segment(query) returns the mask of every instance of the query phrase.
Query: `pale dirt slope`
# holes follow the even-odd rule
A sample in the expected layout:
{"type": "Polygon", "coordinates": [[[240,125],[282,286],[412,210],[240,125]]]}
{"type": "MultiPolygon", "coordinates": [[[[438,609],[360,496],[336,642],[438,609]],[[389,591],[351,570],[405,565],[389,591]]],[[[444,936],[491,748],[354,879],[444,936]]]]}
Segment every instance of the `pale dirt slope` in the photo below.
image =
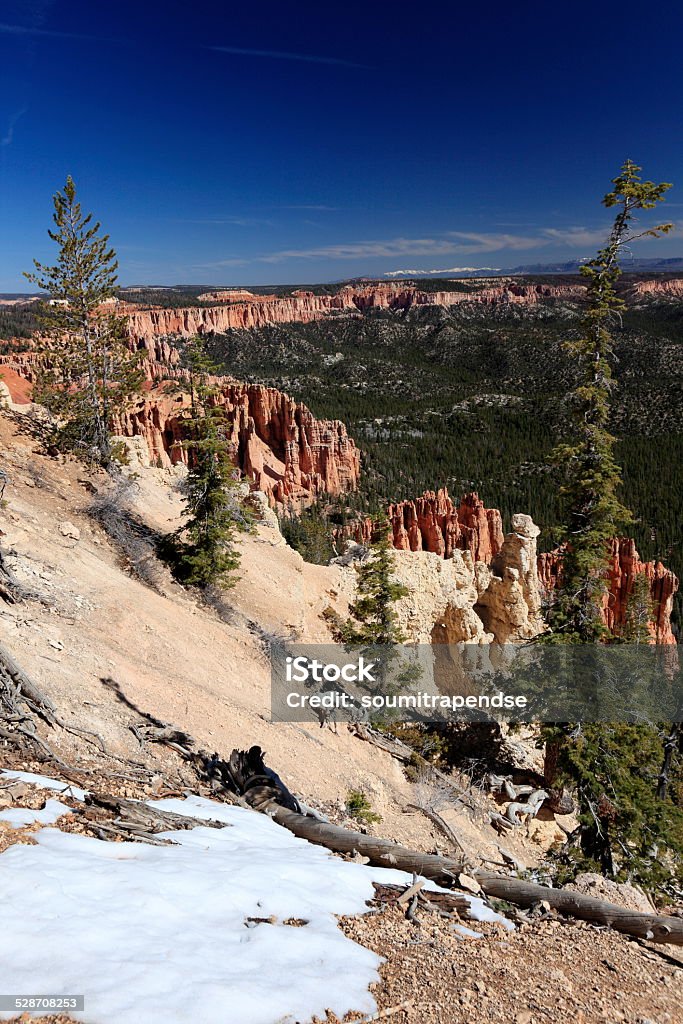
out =
{"type": "MultiPolygon", "coordinates": [[[[222,615],[173,582],[165,569],[157,572],[160,593],[130,576],[104,530],[86,514],[93,499],[86,469],[77,463],[45,457],[12,421],[0,416],[2,463],[10,477],[0,515],[3,548],[18,576],[54,607],[39,603],[0,606],[0,638],[22,666],[57,704],[67,721],[100,733],[111,751],[133,759],[151,758],[160,775],[178,767],[177,755],[155,744],[143,754],[129,727],[143,722],[102,680],[111,678],[138,709],[187,730],[203,748],[226,755],[235,747],[263,746],[269,762],[297,795],[339,819],[349,789],[363,789],[383,820],[371,830],[424,850],[447,849],[447,842],[422,815],[402,811],[416,797],[397,760],[339,728],[338,733],[314,724],[270,724],[270,671],[263,635],[296,636],[309,641],[330,641],[321,611],[332,603],[343,613],[353,588],[353,569],[309,564],[285,544],[269,511],[253,535],[243,535],[241,579],[224,597],[222,615]]],[[[132,466],[126,472],[136,474],[136,511],[155,531],[168,532],[178,524],[182,503],[177,472],[132,466]]],[[[441,810],[472,856],[500,859],[497,834],[488,824],[485,802],[481,815],[454,809],[441,810]]],[[[528,865],[536,862],[558,831],[552,820],[531,822],[532,842],[522,829],[504,840],[507,848],[528,865]]],[[[69,755],[92,758],[94,749],[80,743],[69,755]]],[[[100,489],[106,485],[104,474],[92,478],[100,489]]],[[[400,552],[402,562],[420,557],[400,552]]]]}
{"type": "MultiPolygon", "coordinates": [[[[295,629],[312,640],[329,638],[319,612],[332,600],[327,590],[342,586],[343,569],[306,565],[272,527],[260,526],[255,536],[243,538],[243,579],[225,600],[233,609],[228,623],[162,574],[163,595],[126,574],[105,533],[85,514],[92,497],[82,482],[88,475],[82,466],[38,455],[34,443],[4,418],[0,419],[1,463],[10,477],[0,518],[3,548],[19,578],[55,606],[50,608],[39,602],[0,606],[0,638],[17,660],[55,702],[68,722],[98,731],[112,751],[140,760],[142,754],[129,726],[142,720],[100,681],[111,677],[141,710],[188,730],[204,748],[225,753],[257,743],[267,751],[268,759],[296,793],[313,802],[342,801],[350,788],[364,788],[383,819],[381,833],[431,848],[435,842],[430,826],[414,815],[403,815],[399,808],[410,799],[410,787],[396,761],[340,728],[338,735],[317,725],[270,724],[270,674],[260,630],[285,635],[295,629]],[[66,522],[76,527],[80,539],[62,535],[71,531],[66,522]]],[[[160,470],[143,470],[140,477],[139,506],[151,524],[162,530],[173,529],[180,506],[176,478],[160,470]]],[[[159,770],[178,764],[176,756],[156,746],[148,754],[159,761],[159,770]]],[[[68,756],[92,757],[92,748],[79,744],[68,756]]]]}

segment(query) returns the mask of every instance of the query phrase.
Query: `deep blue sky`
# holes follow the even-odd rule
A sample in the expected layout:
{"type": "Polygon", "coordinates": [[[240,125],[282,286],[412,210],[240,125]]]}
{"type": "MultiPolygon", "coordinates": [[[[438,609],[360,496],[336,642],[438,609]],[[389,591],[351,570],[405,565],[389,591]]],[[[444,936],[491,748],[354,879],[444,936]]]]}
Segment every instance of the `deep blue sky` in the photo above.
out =
{"type": "MultiPolygon", "coordinates": [[[[71,172],[84,203],[102,222],[120,256],[122,283],[215,283],[308,282],[409,269],[497,266],[590,256],[608,219],[598,202],[625,156],[643,164],[648,177],[676,182],[666,216],[683,222],[682,46],[683,10],[679,2],[623,2],[423,3],[232,3],[227,0],[112,0],[0,0],[0,291],[27,289],[20,272],[52,255],[47,234],[53,193],[71,172]]],[[[641,256],[683,255],[683,238],[640,245],[641,256]]]]}

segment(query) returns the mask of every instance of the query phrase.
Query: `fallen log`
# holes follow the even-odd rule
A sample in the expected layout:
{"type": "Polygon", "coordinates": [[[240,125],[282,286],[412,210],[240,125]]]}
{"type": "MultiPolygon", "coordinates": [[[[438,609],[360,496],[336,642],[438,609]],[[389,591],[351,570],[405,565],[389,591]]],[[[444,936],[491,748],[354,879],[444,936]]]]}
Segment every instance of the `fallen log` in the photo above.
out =
{"type": "MultiPolygon", "coordinates": [[[[427,878],[447,888],[458,888],[458,877],[466,865],[456,859],[421,853],[388,840],[360,833],[299,813],[283,805],[283,792],[291,796],[278,776],[271,772],[272,779],[264,779],[263,771],[267,771],[260,747],[248,752],[233,750],[229,763],[234,770],[222,773],[222,781],[225,789],[244,797],[247,803],[270,815],[274,820],[298,837],[337,853],[360,854],[375,866],[390,867],[427,878]],[[256,799],[249,793],[250,771],[257,766],[259,770],[255,789],[256,799]]],[[[485,894],[525,907],[544,901],[560,912],[654,942],[683,945],[683,919],[636,912],[567,889],[555,889],[482,870],[471,872],[485,894]]]]}
{"type": "Polygon", "coordinates": [[[297,836],[317,845],[321,845],[335,852],[350,854],[355,852],[367,858],[371,864],[380,867],[389,867],[420,875],[445,886],[453,886],[464,866],[461,860],[418,852],[388,840],[364,834],[294,812],[282,806],[271,802],[266,811],[274,820],[297,836]]]}
{"type": "Polygon", "coordinates": [[[473,874],[486,894],[525,907],[544,901],[561,913],[610,927],[621,932],[654,942],[683,945],[683,919],[633,911],[595,898],[566,889],[556,889],[478,869],[473,874]]]}
{"type": "MultiPolygon", "coordinates": [[[[486,895],[526,907],[545,901],[558,911],[576,918],[611,927],[621,932],[654,942],[683,945],[683,919],[636,912],[566,889],[556,889],[477,869],[472,874],[486,895]]],[[[290,811],[272,803],[266,810],[274,820],[300,838],[339,853],[360,853],[376,866],[389,867],[423,876],[445,887],[458,887],[458,874],[463,870],[462,862],[449,858],[420,853],[387,840],[365,835],[290,811]]]]}

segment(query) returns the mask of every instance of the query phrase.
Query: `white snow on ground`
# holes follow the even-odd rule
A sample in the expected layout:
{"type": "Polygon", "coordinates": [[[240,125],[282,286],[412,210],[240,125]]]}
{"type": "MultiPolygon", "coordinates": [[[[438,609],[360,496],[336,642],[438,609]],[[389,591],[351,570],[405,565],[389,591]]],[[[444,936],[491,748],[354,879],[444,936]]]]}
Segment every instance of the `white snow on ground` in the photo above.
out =
{"type": "MultiPolygon", "coordinates": [[[[196,796],[192,796],[185,799],[171,798],[154,801],[149,801],[150,805],[179,814],[204,820],[231,821],[230,813],[234,809],[232,805],[220,803],[196,796]]],[[[514,926],[508,919],[492,910],[480,898],[459,891],[458,895],[467,899],[470,905],[470,914],[472,919],[480,922],[499,923],[510,930],[514,930],[514,926]]],[[[403,871],[367,866],[360,866],[363,876],[369,876],[371,881],[387,884],[409,885],[413,878],[403,871]]],[[[426,880],[425,889],[446,893],[452,891],[426,880]]],[[[303,843],[306,848],[310,849],[312,845],[302,840],[295,840],[303,843]]],[[[276,826],[287,835],[292,836],[279,826],[276,826]]],[[[327,851],[322,851],[326,857],[330,856],[327,851]]]]}
{"type": "Polygon", "coordinates": [[[0,771],[0,776],[2,776],[33,784],[42,788],[57,791],[67,796],[71,796],[76,800],[81,802],[85,799],[86,791],[72,784],[45,776],[28,772],[15,770],[6,770],[4,769],[0,771]]]}
{"type": "MultiPolygon", "coordinates": [[[[165,833],[177,845],[161,847],[132,843],[112,843],[46,828],[35,834],[37,845],[12,845],[0,857],[0,992],[85,995],[85,1012],[73,1015],[92,1024],[287,1024],[324,1015],[327,1007],[342,1017],[351,1008],[370,1014],[376,1008],[367,986],[378,978],[379,957],[343,936],[333,915],[363,913],[373,894],[372,881],[409,884],[406,873],[345,862],[287,832],[263,814],[195,797],[157,801],[158,807],[226,823],[224,828],[203,827],[165,833]],[[308,921],[302,928],[283,924],[289,918],[308,921]],[[274,924],[246,921],[274,916],[274,924]]],[[[469,897],[479,919],[500,919],[474,897],[469,897]]]]}
{"type": "Polygon", "coordinates": [[[63,815],[72,813],[71,808],[54,799],[47,799],[44,809],[34,809],[18,807],[14,807],[0,812],[0,822],[9,822],[15,829],[38,822],[44,825],[52,825],[63,815]]]}

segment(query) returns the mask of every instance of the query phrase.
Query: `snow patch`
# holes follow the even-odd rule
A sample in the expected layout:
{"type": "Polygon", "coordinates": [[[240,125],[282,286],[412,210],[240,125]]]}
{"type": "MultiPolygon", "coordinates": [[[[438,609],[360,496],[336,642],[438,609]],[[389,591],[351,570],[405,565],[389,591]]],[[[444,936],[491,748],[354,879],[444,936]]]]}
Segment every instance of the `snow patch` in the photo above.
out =
{"type": "MultiPolygon", "coordinates": [[[[194,1020],[207,1024],[289,1024],[324,1016],[328,1008],[341,1017],[351,1009],[370,1014],[377,1008],[368,988],[378,978],[379,956],[346,938],[337,926],[335,915],[360,914],[374,895],[372,881],[408,885],[412,878],[403,872],[348,863],[296,837],[266,816],[247,809],[196,797],[150,801],[153,806],[202,819],[220,821],[226,828],[203,826],[160,834],[174,843],[168,846],[107,842],[46,827],[35,834],[36,845],[13,845],[0,855],[0,904],[4,923],[0,932],[0,991],[84,994],[86,1011],[72,1015],[91,1024],[181,1024],[194,1020]]],[[[504,920],[469,895],[474,915],[483,920],[504,920]]],[[[28,782],[42,778],[25,773],[13,773],[28,782]]]]}
{"type": "Polygon", "coordinates": [[[0,822],[7,822],[15,828],[20,828],[38,822],[44,825],[52,825],[63,815],[72,813],[71,808],[54,799],[47,799],[44,809],[34,809],[19,807],[14,807],[0,812],[0,822]]]}
{"type": "Polygon", "coordinates": [[[78,801],[84,802],[87,792],[79,787],[69,783],[38,774],[22,771],[1,769],[0,775],[6,777],[22,781],[47,789],[57,791],[73,798],[78,801]]]}

